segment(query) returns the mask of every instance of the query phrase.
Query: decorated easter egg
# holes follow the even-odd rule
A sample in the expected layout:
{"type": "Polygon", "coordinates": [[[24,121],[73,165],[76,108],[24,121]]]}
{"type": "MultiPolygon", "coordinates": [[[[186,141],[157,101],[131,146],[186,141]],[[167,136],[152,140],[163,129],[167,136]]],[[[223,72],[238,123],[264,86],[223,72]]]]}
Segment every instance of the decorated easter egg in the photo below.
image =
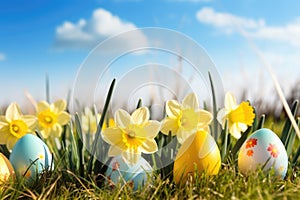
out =
{"type": "Polygon", "coordinates": [[[211,135],[205,131],[199,131],[194,134],[190,136],[184,141],[179,149],[174,162],[174,170],[173,168],[174,179],[176,183],[182,183],[186,182],[187,178],[188,178],[189,174],[193,175],[196,169],[199,173],[205,171],[208,175],[212,175],[217,174],[221,166],[221,159],[220,152],[217,145],[215,141],[211,135]]]}
{"type": "Polygon", "coordinates": [[[143,158],[141,157],[137,163],[135,164],[131,164],[127,162],[120,156],[115,156],[111,161],[108,166],[108,168],[105,175],[106,175],[107,179],[107,183],[113,188],[116,186],[121,186],[125,184],[129,184],[135,191],[139,188],[144,186],[148,181],[151,176],[153,170],[149,163],[143,158]]]}
{"type": "Polygon", "coordinates": [[[30,134],[27,134],[20,139],[19,139],[13,148],[10,156],[10,160],[15,170],[17,177],[23,176],[27,178],[27,180],[36,180],[39,174],[46,170],[50,170],[51,164],[53,168],[52,155],[49,150],[47,146],[41,139],[34,135],[30,134]]]}
{"type": "Polygon", "coordinates": [[[8,179],[13,177],[14,175],[14,171],[13,167],[8,159],[1,153],[0,154],[0,184],[7,181],[8,179]]]}
{"type": "Polygon", "coordinates": [[[252,171],[254,171],[260,166],[265,172],[273,167],[275,171],[275,174],[282,176],[284,178],[286,174],[288,165],[288,158],[286,150],[283,144],[277,135],[272,131],[268,129],[264,128],[256,131],[251,135],[247,139],[242,146],[239,153],[238,160],[238,164],[239,168],[242,173],[246,174],[252,171]]]}

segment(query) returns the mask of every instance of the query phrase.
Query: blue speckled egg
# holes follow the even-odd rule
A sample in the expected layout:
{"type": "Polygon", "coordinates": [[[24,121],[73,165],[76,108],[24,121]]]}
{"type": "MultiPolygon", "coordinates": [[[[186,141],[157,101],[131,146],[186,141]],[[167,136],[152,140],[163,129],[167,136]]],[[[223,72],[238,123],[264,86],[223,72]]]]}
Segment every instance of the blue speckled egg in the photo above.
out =
{"type": "Polygon", "coordinates": [[[107,183],[113,188],[118,185],[122,185],[126,183],[132,186],[135,191],[139,188],[144,186],[144,185],[148,180],[148,179],[151,175],[153,170],[149,163],[143,158],[141,157],[139,161],[135,164],[130,164],[125,161],[121,156],[115,156],[111,161],[108,166],[108,168],[105,174],[107,178],[107,183]]]}
{"type": "Polygon", "coordinates": [[[28,180],[36,180],[39,174],[45,170],[49,170],[51,163],[53,168],[52,155],[49,150],[47,146],[41,139],[34,135],[30,134],[27,134],[17,141],[13,149],[9,159],[15,170],[17,177],[24,176],[28,180]]]}
{"type": "Polygon", "coordinates": [[[268,129],[264,128],[256,131],[251,135],[247,139],[242,146],[239,153],[238,160],[238,165],[241,172],[245,174],[252,171],[256,170],[258,166],[264,166],[263,170],[267,171],[273,167],[276,174],[282,176],[283,179],[286,175],[288,164],[288,158],[286,150],[283,144],[277,135],[272,131],[268,129]]]}

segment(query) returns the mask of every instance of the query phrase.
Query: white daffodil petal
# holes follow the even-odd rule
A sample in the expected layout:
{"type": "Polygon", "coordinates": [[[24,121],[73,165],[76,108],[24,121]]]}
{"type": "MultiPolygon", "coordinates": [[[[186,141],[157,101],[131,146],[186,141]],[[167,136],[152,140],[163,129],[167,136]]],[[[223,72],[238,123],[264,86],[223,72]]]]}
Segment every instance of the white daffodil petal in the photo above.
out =
{"type": "Polygon", "coordinates": [[[163,120],[161,127],[161,131],[163,134],[168,135],[171,130],[171,132],[172,136],[176,135],[178,131],[179,127],[178,124],[177,119],[167,118],[163,120]]]}
{"type": "Polygon", "coordinates": [[[6,111],[6,115],[5,115],[7,120],[11,121],[13,120],[17,120],[21,118],[22,114],[19,107],[16,103],[13,103],[9,105],[6,111]]]}
{"type": "Polygon", "coordinates": [[[122,154],[122,149],[117,146],[112,145],[112,147],[111,145],[108,152],[108,156],[111,157],[117,156],[122,154]]]}
{"type": "Polygon", "coordinates": [[[135,164],[140,160],[141,154],[140,152],[134,152],[136,153],[125,151],[122,152],[122,157],[130,164],[135,164]]]}
{"type": "Polygon", "coordinates": [[[168,102],[167,100],[166,107],[166,113],[168,117],[172,118],[176,118],[180,115],[181,111],[181,105],[177,102],[179,101],[173,100],[169,100],[168,102]]]}
{"type": "Polygon", "coordinates": [[[237,105],[235,96],[229,92],[227,92],[225,96],[225,100],[224,105],[225,103],[225,108],[231,111],[232,110],[236,109],[238,105],[237,105]]]}
{"type": "Polygon", "coordinates": [[[154,120],[150,120],[143,128],[145,130],[146,134],[146,138],[153,139],[156,137],[160,129],[161,124],[160,123],[160,122],[154,120]]]}
{"type": "Polygon", "coordinates": [[[229,131],[232,136],[237,139],[239,139],[241,136],[240,130],[237,124],[235,123],[230,127],[229,131]]]}
{"type": "Polygon", "coordinates": [[[226,109],[224,108],[220,110],[217,115],[217,119],[220,124],[221,124],[223,129],[224,129],[226,120],[226,114],[227,116],[226,109]]]}
{"type": "Polygon", "coordinates": [[[190,93],[192,94],[188,94],[183,100],[182,105],[183,109],[191,109],[195,110],[199,108],[199,104],[198,99],[195,93],[190,93]]]}
{"type": "Polygon", "coordinates": [[[121,109],[120,109],[116,111],[115,118],[116,125],[121,128],[124,129],[129,126],[130,123],[131,125],[131,117],[125,110],[121,109]]]}
{"type": "Polygon", "coordinates": [[[211,123],[212,119],[213,118],[211,113],[205,110],[201,110],[197,113],[199,114],[198,117],[199,115],[198,127],[203,127],[207,126],[211,123]]]}
{"type": "Polygon", "coordinates": [[[144,153],[153,153],[157,151],[158,149],[157,145],[154,139],[150,140],[145,140],[142,145],[141,147],[141,151],[144,153]]]}
{"type": "Polygon", "coordinates": [[[142,124],[146,123],[149,120],[150,116],[149,109],[146,107],[142,107],[134,111],[132,115],[131,114],[132,123],[141,125],[142,124]]]}
{"type": "Polygon", "coordinates": [[[238,126],[240,131],[243,132],[245,132],[247,130],[248,126],[246,124],[238,122],[237,125],[238,126]]]}

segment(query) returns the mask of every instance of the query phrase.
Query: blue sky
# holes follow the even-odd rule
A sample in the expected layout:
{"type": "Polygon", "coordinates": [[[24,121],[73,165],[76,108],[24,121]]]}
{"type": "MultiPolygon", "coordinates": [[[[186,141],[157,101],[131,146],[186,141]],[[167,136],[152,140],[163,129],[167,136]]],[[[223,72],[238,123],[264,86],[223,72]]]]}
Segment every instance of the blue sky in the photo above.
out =
{"type": "Polygon", "coordinates": [[[146,27],[160,27],[172,29],[186,34],[204,47],[215,64],[221,75],[226,89],[237,93],[246,87],[251,88],[249,98],[255,98],[255,95],[273,95],[271,79],[262,64],[248,44],[246,39],[241,35],[240,30],[244,30],[250,38],[264,54],[266,59],[271,63],[285,91],[288,92],[289,86],[295,83],[300,74],[299,66],[300,50],[300,3],[292,0],[267,0],[263,1],[257,0],[241,1],[228,0],[224,1],[214,0],[115,0],[108,1],[104,0],[11,0],[0,2],[0,105],[13,101],[21,103],[27,102],[23,91],[28,91],[35,99],[40,100],[45,98],[45,74],[49,75],[50,79],[52,99],[65,98],[67,91],[71,88],[78,69],[93,47],[101,41],[122,31],[146,27]]]}

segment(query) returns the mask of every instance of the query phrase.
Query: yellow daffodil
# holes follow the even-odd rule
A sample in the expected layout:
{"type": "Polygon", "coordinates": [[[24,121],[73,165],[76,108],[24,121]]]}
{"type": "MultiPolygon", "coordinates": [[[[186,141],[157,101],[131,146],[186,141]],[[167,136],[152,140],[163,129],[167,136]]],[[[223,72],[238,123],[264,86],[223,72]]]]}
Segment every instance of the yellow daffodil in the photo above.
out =
{"type": "Polygon", "coordinates": [[[130,163],[136,163],[139,159],[142,153],[155,153],[158,149],[157,145],[154,139],[158,133],[160,129],[160,122],[153,120],[149,120],[150,116],[149,111],[147,107],[141,107],[133,112],[131,116],[125,111],[121,109],[118,110],[115,115],[115,127],[110,127],[103,130],[102,135],[104,140],[111,145],[108,154],[112,156],[122,155],[123,158],[130,163]]]}
{"type": "MultiPolygon", "coordinates": [[[[86,107],[84,111],[84,114],[82,114],[82,131],[85,133],[95,134],[97,130],[97,127],[101,117],[101,114],[97,113],[96,115],[92,112],[90,108],[86,107]]],[[[114,120],[110,118],[107,123],[107,120],[105,121],[102,128],[103,130],[108,127],[113,127],[114,125],[114,120]]]]}
{"type": "Polygon", "coordinates": [[[61,135],[62,131],[62,126],[67,124],[70,120],[71,116],[65,111],[66,107],[66,102],[63,100],[59,100],[50,105],[46,102],[42,101],[37,104],[37,112],[38,122],[40,130],[41,133],[44,138],[48,138],[50,135],[54,137],[58,137],[61,135]]]}
{"type": "Polygon", "coordinates": [[[8,107],[6,111],[5,116],[0,116],[0,144],[6,144],[7,148],[11,150],[17,141],[26,134],[29,133],[34,133],[34,131],[36,124],[36,117],[31,115],[23,115],[19,107],[16,103],[11,103],[8,107]]]}
{"type": "Polygon", "coordinates": [[[255,116],[253,107],[251,106],[249,102],[243,102],[239,105],[237,105],[236,100],[236,99],[232,94],[228,92],[225,96],[225,103],[224,101],[225,108],[221,109],[218,114],[217,118],[220,124],[222,124],[223,130],[227,119],[228,121],[228,125],[229,133],[238,140],[241,136],[241,132],[245,132],[249,125],[250,126],[251,126],[254,120],[255,116]]]}
{"type": "Polygon", "coordinates": [[[163,121],[161,132],[168,135],[170,131],[172,135],[176,135],[179,142],[182,143],[187,138],[198,130],[203,130],[210,131],[208,126],[212,120],[212,116],[210,112],[200,109],[199,110],[199,105],[197,97],[193,92],[184,98],[181,105],[177,100],[170,100],[166,102],[166,111],[167,117],[163,121]]]}

